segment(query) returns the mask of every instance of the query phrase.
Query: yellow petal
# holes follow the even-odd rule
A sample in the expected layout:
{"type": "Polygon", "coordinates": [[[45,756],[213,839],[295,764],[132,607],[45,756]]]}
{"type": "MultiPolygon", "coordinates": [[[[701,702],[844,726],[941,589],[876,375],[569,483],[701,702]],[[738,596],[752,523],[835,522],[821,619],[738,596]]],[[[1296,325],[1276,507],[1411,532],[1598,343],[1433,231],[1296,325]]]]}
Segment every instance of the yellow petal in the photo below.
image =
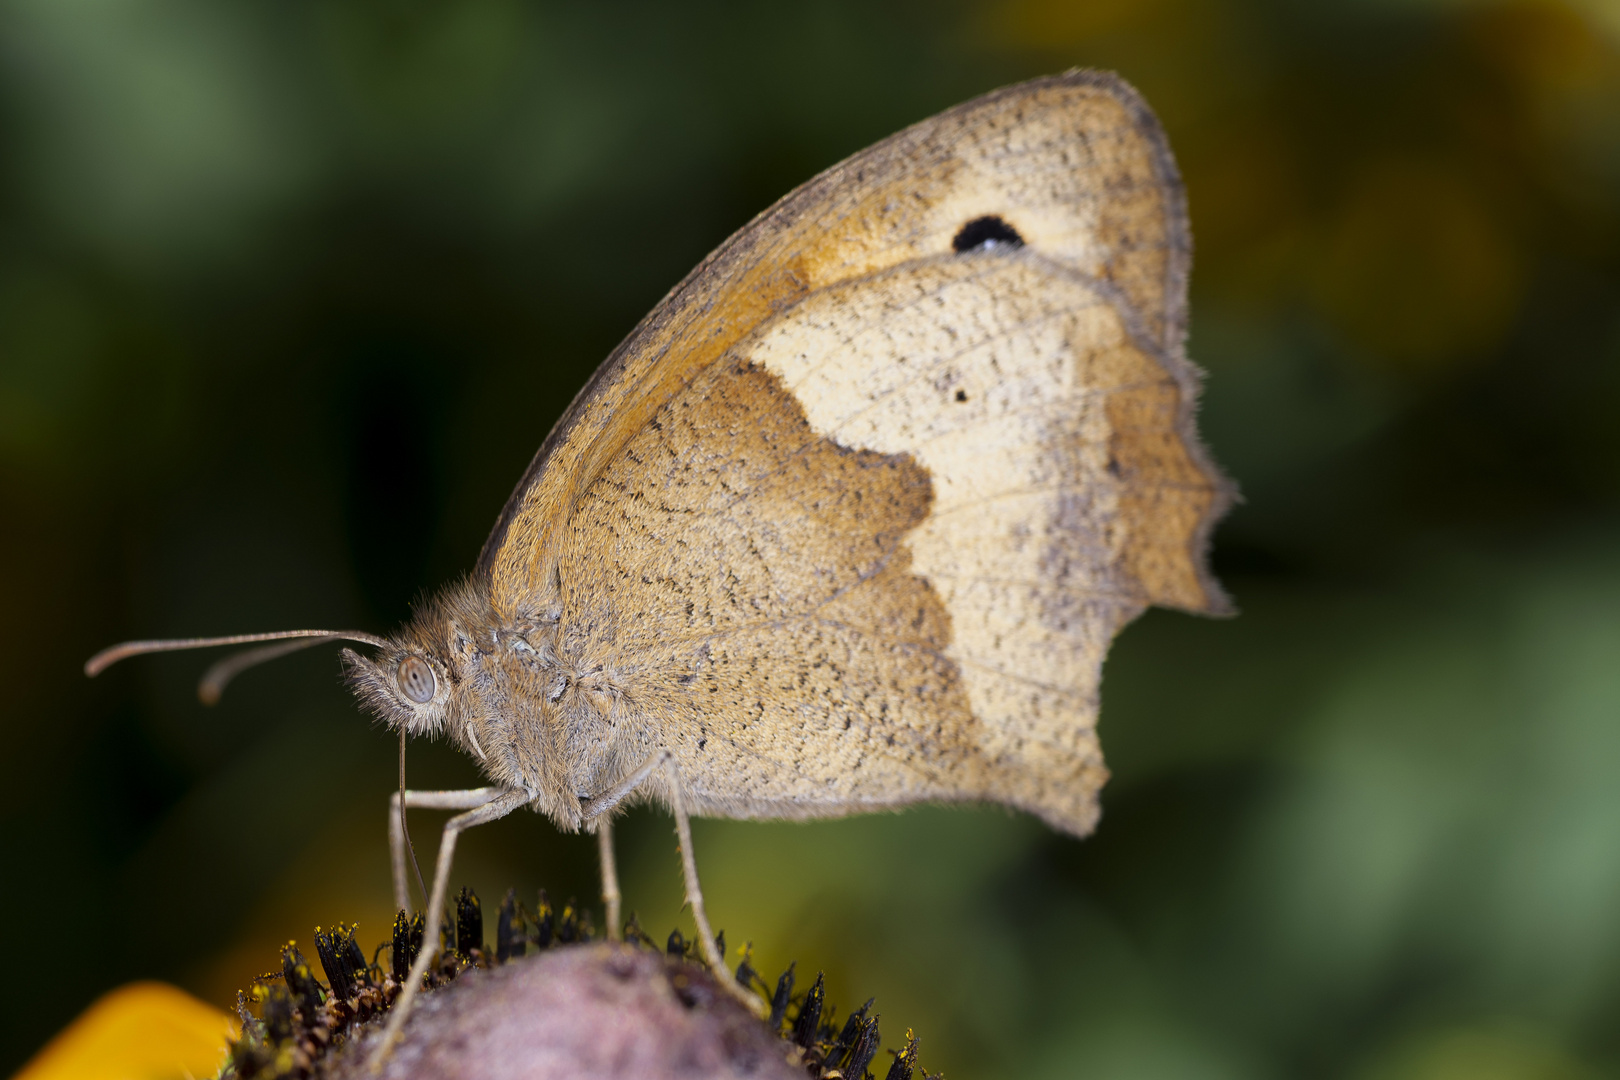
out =
{"type": "Polygon", "coordinates": [[[136,982],[114,990],[97,1000],[28,1062],[12,1080],[177,1080],[187,1077],[210,1077],[216,1074],[224,1058],[226,1039],[236,1037],[237,1025],[232,1016],[172,986],[158,982],[136,982]]]}

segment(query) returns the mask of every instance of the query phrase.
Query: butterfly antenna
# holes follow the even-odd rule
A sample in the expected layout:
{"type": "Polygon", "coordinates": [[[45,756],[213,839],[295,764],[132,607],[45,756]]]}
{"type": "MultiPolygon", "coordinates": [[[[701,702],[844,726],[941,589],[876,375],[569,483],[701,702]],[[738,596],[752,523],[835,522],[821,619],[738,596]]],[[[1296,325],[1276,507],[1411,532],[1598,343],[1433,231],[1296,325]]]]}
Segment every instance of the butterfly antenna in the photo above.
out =
{"type": "Polygon", "coordinates": [[[358,631],[299,630],[290,631],[202,638],[131,641],[112,646],[97,653],[85,663],[86,676],[94,677],[113,664],[130,657],[152,653],[265,642],[275,642],[235,654],[211,666],[199,684],[198,696],[206,704],[215,704],[231,679],[248,668],[289,653],[326,641],[343,640],[383,647],[389,645],[385,639],[358,631]]]}
{"type": "Polygon", "coordinates": [[[257,665],[329,640],[321,638],[309,638],[277,643],[241,651],[217,662],[208,668],[197,687],[198,698],[203,704],[211,706],[217,704],[229,682],[241,672],[257,665]]]}

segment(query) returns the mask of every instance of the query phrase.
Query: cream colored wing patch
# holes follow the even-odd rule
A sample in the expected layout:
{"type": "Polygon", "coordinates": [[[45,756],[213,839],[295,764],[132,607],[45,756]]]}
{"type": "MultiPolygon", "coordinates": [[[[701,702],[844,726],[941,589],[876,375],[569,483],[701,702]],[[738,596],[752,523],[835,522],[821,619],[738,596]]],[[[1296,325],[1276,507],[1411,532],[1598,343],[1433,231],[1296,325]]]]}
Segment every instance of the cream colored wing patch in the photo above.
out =
{"type": "Polygon", "coordinates": [[[1120,551],[1132,540],[1119,514],[1120,467],[1110,468],[1109,397],[1170,377],[1130,342],[1119,314],[1073,273],[1028,250],[951,256],[814,296],[769,326],[743,353],[783,379],[804,409],[814,431],[844,446],[912,457],[930,474],[934,492],[932,512],[907,538],[913,572],[927,580],[945,603],[954,633],[945,654],[957,664],[993,757],[1012,736],[1063,744],[1094,722],[1101,662],[1115,631],[1147,604],[1145,592],[1125,571],[1120,551]]]}
{"type": "MultiPolygon", "coordinates": [[[[949,613],[953,639],[943,652],[959,666],[984,753],[994,761],[1018,756],[1020,771],[1050,772],[1057,748],[1073,748],[1095,723],[1101,665],[1114,634],[1164,588],[1138,578],[1128,551],[1154,547],[1167,522],[1121,513],[1131,490],[1154,489],[1156,502],[1180,506],[1195,521],[1220,493],[1188,456],[1144,466],[1126,403],[1159,400],[1162,425],[1172,427],[1180,387],[1146,342],[1131,337],[1127,308],[1104,287],[1030,247],[942,257],[813,295],[768,325],[738,352],[782,378],[804,409],[813,430],[841,446],[913,457],[933,480],[932,511],[907,538],[912,572],[929,582],[949,613]]],[[[1197,582],[1188,573],[1181,596],[1198,601],[1197,582]]]]}

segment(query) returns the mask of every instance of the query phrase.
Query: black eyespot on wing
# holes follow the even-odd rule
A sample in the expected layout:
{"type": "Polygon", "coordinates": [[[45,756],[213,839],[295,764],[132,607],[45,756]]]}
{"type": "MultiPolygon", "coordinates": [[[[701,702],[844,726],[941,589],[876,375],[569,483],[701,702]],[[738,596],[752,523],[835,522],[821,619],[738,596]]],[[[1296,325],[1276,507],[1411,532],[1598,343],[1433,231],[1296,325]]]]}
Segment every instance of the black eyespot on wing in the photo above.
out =
{"type": "Polygon", "coordinates": [[[1023,247],[1025,243],[1020,234],[1000,217],[992,215],[976,218],[966,223],[958,232],[952,242],[953,250],[958,253],[1004,246],[1011,248],[1023,247]]]}
{"type": "Polygon", "coordinates": [[[965,390],[958,389],[955,394],[955,400],[958,402],[965,402],[968,400],[968,396],[965,390]]]}

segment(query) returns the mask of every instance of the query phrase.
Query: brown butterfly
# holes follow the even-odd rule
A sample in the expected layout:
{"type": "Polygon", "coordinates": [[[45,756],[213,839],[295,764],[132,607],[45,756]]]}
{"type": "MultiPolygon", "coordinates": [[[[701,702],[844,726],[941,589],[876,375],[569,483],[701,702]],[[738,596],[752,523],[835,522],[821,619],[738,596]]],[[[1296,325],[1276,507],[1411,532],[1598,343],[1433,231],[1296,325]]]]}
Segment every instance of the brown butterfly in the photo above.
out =
{"type": "MultiPolygon", "coordinates": [[[[446,825],[426,911],[426,943],[389,1032],[396,1032],[432,955],[457,833],[528,805],[566,829],[599,834],[610,929],[619,919],[609,820],[626,802],[657,801],[674,811],[689,898],[706,960],[721,968],[693,861],[686,815],[801,819],[891,809],[919,802],[990,801],[1026,810],[1074,836],[1092,830],[1106,773],[1096,734],[1100,669],[1112,636],[1150,604],[1216,614],[1229,606],[1204,564],[1210,533],[1232,495],[1194,433],[1198,375],[1183,355],[1190,242],[1181,182],[1158,122],[1135,91],[1112,74],[1077,71],[996,91],[896,134],[810,180],[733,236],[676,287],[605,362],[550,433],[498,519],[470,577],[440,593],[392,638],[324,631],[119,646],[91,660],[91,672],[136,651],[284,637],[351,638],[375,647],[372,659],[344,650],[349,682],[370,709],[401,734],[447,734],[480,763],[491,786],[460,792],[404,792],[391,813],[395,894],[406,908],[404,806],[464,810],[446,825]]],[[[307,642],[290,642],[228,659],[204,681],[213,695],[237,669],[307,642]]]]}

